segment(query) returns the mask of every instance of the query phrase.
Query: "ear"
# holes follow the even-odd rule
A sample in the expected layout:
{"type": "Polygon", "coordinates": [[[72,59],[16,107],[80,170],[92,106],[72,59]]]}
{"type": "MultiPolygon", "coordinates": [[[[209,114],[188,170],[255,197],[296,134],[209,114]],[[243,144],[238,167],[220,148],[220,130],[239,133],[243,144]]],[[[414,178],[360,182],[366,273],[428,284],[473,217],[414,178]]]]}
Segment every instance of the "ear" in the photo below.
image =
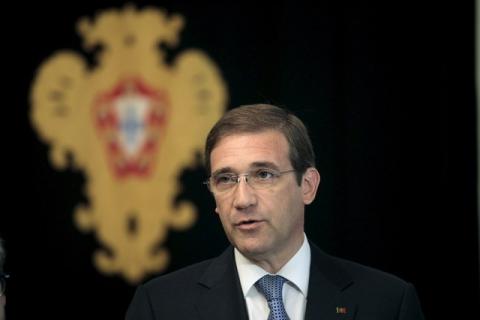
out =
{"type": "Polygon", "coordinates": [[[219,214],[218,207],[215,207],[215,213],[218,214],[219,214]]]}
{"type": "Polygon", "coordinates": [[[303,203],[307,205],[313,202],[315,198],[316,194],[320,181],[320,175],[317,169],[313,167],[307,169],[302,178],[301,188],[302,188],[303,203]]]}

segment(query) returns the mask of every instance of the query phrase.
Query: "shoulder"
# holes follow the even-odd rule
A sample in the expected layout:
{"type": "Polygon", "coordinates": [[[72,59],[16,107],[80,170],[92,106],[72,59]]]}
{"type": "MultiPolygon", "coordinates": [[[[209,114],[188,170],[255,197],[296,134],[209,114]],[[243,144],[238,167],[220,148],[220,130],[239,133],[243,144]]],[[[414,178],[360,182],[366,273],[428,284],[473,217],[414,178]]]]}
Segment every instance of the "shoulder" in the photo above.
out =
{"type": "Polygon", "coordinates": [[[386,318],[394,315],[399,319],[423,319],[420,303],[414,286],[406,281],[392,274],[367,266],[351,261],[329,255],[312,245],[312,264],[310,277],[316,279],[313,283],[312,290],[322,290],[326,287],[332,288],[331,293],[338,293],[343,301],[355,302],[358,307],[358,319],[386,318]]]}
{"type": "Polygon", "coordinates": [[[367,285],[371,287],[399,288],[403,288],[409,285],[406,281],[397,276],[390,273],[385,272],[375,268],[364,265],[359,263],[344,259],[330,256],[333,261],[344,270],[349,274],[353,281],[359,285],[367,285]]]}
{"type": "Polygon", "coordinates": [[[352,261],[329,255],[312,244],[312,271],[320,273],[337,287],[341,288],[345,288],[349,287],[349,290],[356,292],[360,295],[364,294],[371,295],[385,295],[401,297],[412,285],[406,281],[395,275],[352,261]]]}
{"type": "Polygon", "coordinates": [[[217,258],[203,261],[170,273],[154,278],[139,286],[137,288],[127,311],[126,319],[130,320],[149,319],[175,319],[180,313],[185,318],[190,318],[192,314],[195,314],[194,303],[195,298],[202,288],[199,284],[200,280],[217,258]]]}
{"type": "Polygon", "coordinates": [[[195,290],[201,290],[204,286],[216,281],[227,273],[231,272],[234,264],[233,249],[230,245],[221,255],[214,258],[202,261],[167,274],[155,278],[145,283],[140,287],[150,296],[165,296],[166,293],[169,297],[176,294],[182,295],[191,293],[193,294],[195,290]],[[172,292],[172,288],[175,288],[175,292],[172,292]]]}
{"type": "Polygon", "coordinates": [[[156,277],[142,285],[143,289],[150,295],[156,295],[160,294],[162,295],[166,292],[172,295],[171,288],[181,289],[179,288],[187,289],[197,284],[199,280],[215,259],[209,259],[204,261],[191,265],[167,274],[156,277]]]}

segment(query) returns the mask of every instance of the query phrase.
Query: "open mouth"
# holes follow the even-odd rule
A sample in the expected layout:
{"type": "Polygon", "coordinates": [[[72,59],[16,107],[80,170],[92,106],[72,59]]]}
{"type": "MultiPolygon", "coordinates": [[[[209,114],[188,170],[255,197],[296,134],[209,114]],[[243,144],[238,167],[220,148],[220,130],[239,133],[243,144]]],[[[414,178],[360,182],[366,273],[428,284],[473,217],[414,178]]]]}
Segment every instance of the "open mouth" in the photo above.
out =
{"type": "Polygon", "coordinates": [[[242,221],[238,223],[237,222],[237,226],[246,225],[250,225],[254,223],[258,222],[258,220],[244,220],[246,221],[242,221]]]}
{"type": "Polygon", "coordinates": [[[260,220],[245,220],[236,224],[236,228],[237,227],[241,229],[252,229],[257,227],[262,221],[260,220]]]}

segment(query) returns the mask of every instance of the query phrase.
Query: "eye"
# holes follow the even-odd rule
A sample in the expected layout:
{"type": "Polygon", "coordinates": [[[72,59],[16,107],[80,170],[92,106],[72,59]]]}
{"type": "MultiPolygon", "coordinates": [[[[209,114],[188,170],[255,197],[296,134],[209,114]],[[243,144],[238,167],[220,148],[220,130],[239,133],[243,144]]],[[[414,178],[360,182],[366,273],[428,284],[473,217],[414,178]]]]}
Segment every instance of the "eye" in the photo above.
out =
{"type": "Polygon", "coordinates": [[[229,184],[235,183],[237,178],[236,179],[236,175],[230,174],[220,174],[214,177],[214,182],[216,185],[229,184]]]}
{"type": "Polygon", "coordinates": [[[272,170],[266,169],[259,169],[253,173],[253,178],[260,181],[265,181],[272,180],[277,175],[272,170]]]}

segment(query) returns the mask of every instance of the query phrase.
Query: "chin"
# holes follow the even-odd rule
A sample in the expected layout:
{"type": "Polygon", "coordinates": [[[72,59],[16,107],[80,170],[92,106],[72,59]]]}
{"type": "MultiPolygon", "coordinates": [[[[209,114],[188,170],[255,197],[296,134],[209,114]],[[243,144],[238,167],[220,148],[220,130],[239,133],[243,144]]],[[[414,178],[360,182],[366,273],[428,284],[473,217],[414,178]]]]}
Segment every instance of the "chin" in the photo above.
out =
{"type": "Polygon", "coordinates": [[[237,243],[236,248],[245,256],[249,258],[253,258],[255,257],[264,255],[268,250],[268,246],[265,245],[265,243],[258,243],[258,241],[254,242],[256,243],[251,243],[247,241],[241,241],[237,243]]]}

